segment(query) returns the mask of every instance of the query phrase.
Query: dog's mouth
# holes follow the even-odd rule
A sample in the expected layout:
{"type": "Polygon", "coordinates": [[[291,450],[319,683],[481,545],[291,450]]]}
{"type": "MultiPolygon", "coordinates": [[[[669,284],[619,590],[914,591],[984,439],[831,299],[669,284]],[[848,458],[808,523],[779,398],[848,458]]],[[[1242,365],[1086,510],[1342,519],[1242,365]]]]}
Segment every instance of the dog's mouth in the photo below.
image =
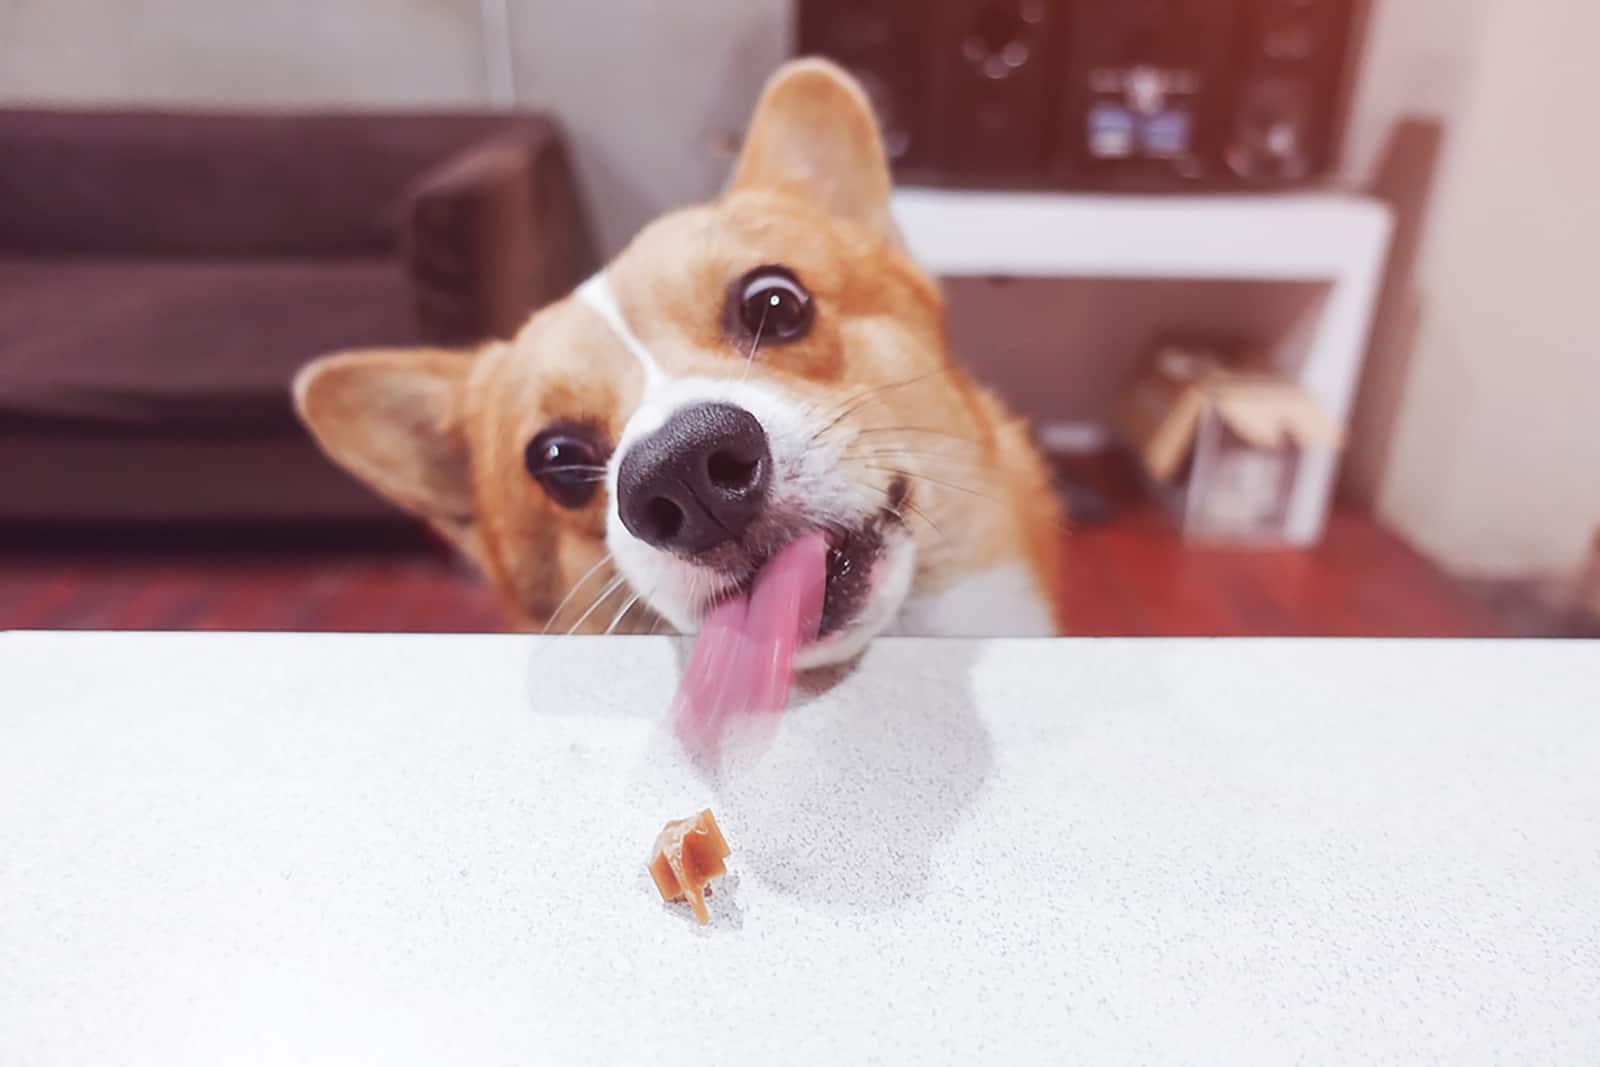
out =
{"type": "Polygon", "coordinates": [[[888,620],[881,605],[895,598],[879,594],[886,586],[880,574],[893,569],[880,565],[893,553],[885,536],[886,519],[878,516],[852,529],[807,529],[790,538],[754,566],[741,581],[705,606],[697,635],[675,698],[672,716],[682,737],[694,749],[714,746],[730,714],[781,710],[786,703],[793,672],[851,656],[888,620]]]}
{"type": "Polygon", "coordinates": [[[813,631],[809,624],[800,644],[804,646],[826,639],[846,629],[855,621],[870,598],[873,587],[873,568],[884,552],[886,527],[897,520],[890,512],[881,512],[853,527],[833,526],[792,531],[784,540],[784,545],[755,557],[731,587],[710,598],[701,606],[700,615],[705,618],[723,601],[731,597],[750,597],[767,567],[788,544],[812,532],[820,533],[826,545],[821,577],[821,609],[813,631]]]}
{"type": "MultiPolygon", "coordinates": [[[[732,585],[703,602],[698,612],[704,618],[725,598],[749,596],[768,565],[788,543],[817,530],[827,542],[827,554],[822,567],[822,609],[813,631],[808,623],[800,645],[813,645],[844,631],[862,614],[874,591],[874,569],[885,551],[886,534],[901,522],[894,507],[886,507],[855,526],[816,526],[787,530],[775,540],[779,546],[746,559],[732,585]]],[[[891,502],[907,497],[900,477],[887,493],[891,502]]]]}
{"type": "Polygon", "coordinates": [[[873,566],[882,553],[884,546],[882,521],[872,521],[855,530],[831,533],[825,565],[825,591],[817,638],[822,639],[838,632],[855,620],[870,594],[872,586],[871,575],[873,566]]]}

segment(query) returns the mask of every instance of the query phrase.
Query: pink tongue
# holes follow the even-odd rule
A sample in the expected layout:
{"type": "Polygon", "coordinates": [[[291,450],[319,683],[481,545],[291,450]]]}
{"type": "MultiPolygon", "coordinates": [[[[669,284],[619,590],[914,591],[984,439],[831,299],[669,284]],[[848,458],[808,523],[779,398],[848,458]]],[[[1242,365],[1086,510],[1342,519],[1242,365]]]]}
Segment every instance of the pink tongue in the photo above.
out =
{"type": "Polygon", "coordinates": [[[821,533],[810,533],[786,545],[760,571],[750,592],[722,601],[706,615],[674,699],[672,716],[681,737],[691,748],[702,752],[715,751],[731,716],[781,711],[787,702],[795,647],[815,637],[820,619],[825,584],[827,544],[821,533]]]}

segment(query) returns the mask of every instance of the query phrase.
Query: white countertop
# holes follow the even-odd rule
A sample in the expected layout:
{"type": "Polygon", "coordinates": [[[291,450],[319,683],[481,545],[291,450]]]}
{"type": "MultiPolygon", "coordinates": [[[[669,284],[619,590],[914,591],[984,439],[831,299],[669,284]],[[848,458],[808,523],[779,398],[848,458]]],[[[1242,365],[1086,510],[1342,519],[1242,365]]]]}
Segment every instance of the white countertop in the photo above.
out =
{"type": "Polygon", "coordinates": [[[683,765],[660,722],[680,653],[668,638],[10,634],[0,645],[0,1064],[799,1063],[1600,1063],[1600,643],[1252,641],[880,641],[853,676],[791,710],[767,759],[715,783],[683,765]],[[661,823],[711,805],[734,851],[708,929],[660,902],[642,864],[661,823]]]}

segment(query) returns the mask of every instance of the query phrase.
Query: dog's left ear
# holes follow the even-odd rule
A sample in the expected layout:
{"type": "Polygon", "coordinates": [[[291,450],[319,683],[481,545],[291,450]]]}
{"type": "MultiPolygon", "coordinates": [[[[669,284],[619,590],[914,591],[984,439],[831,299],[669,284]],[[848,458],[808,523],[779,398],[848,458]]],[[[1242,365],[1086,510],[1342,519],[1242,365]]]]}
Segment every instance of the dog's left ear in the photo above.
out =
{"type": "Polygon", "coordinates": [[[729,185],[729,189],[784,188],[811,197],[835,216],[869,227],[895,243],[900,241],[890,213],[890,174],[878,127],[866,95],[855,80],[840,67],[823,59],[807,58],[786,63],[769,80],[756,107],[742,152],[729,185]]]}
{"type": "Polygon", "coordinates": [[[335,462],[400,507],[424,518],[472,555],[475,548],[475,521],[469,448],[461,416],[467,380],[473,364],[473,354],[433,349],[391,349],[350,352],[320,358],[298,373],[293,388],[296,411],[324,452],[335,462]]]}

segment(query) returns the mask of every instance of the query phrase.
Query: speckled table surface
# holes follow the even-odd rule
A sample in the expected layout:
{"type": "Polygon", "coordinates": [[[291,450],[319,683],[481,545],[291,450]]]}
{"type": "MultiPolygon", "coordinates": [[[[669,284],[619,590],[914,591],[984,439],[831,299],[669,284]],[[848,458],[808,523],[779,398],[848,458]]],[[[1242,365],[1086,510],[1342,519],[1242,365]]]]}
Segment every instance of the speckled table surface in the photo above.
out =
{"type": "Polygon", "coordinates": [[[0,634],[0,1064],[652,1063],[1387,1062],[1600,1063],[1600,644],[1232,641],[879,642],[853,674],[799,700],[764,758],[711,777],[686,765],[660,721],[682,650],[671,640],[352,636],[0,634]],[[711,805],[735,851],[706,929],[657,898],[642,863],[661,823],[711,805]]]}

